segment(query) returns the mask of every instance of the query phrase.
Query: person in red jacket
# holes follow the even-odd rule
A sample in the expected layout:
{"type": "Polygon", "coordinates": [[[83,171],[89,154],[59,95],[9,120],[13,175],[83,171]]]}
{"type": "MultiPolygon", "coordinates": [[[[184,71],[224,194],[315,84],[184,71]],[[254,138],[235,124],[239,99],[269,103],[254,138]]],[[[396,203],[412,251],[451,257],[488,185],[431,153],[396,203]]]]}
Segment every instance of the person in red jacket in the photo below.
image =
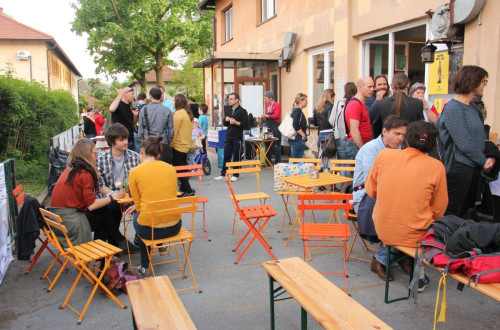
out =
{"type": "Polygon", "coordinates": [[[102,129],[105,123],[105,120],[102,115],[102,109],[100,108],[96,108],[94,112],[94,118],[97,135],[103,135],[102,129]]]}
{"type": "Polygon", "coordinates": [[[273,137],[278,138],[274,143],[275,164],[281,163],[281,134],[278,128],[280,124],[281,120],[281,106],[279,103],[275,102],[274,95],[271,91],[265,91],[264,96],[265,108],[263,116],[266,120],[266,126],[268,127],[269,131],[273,133],[273,137]]]}

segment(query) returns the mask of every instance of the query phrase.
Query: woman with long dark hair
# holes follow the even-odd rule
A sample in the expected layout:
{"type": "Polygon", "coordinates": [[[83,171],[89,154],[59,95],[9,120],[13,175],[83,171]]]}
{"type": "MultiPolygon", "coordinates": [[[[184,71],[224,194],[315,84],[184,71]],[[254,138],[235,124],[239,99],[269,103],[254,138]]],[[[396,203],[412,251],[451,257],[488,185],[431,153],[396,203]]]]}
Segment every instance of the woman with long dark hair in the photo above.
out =
{"type": "Polygon", "coordinates": [[[475,198],[472,187],[479,176],[481,171],[488,172],[492,169],[495,163],[495,158],[487,158],[484,153],[486,136],[483,122],[484,118],[473,101],[474,97],[483,95],[483,91],[488,81],[488,71],[478,66],[468,65],[460,68],[452,79],[452,88],[457,95],[446,104],[437,122],[439,132],[441,156],[446,170],[449,196],[449,204],[446,213],[461,216],[473,205],[475,198]]]}
{"type": "Polygon", "coordinates": [[[97,215],[92,212],[99,209],[105,208],[114,200],[122,198],[124,194],[123,190],[115,192],[107,197],[99,199],[95,198],[96,189],[98,188],[98,172],[95,165],[97,156],[97,150],[94,143],[88,139],[80,139],[73,147],[67,161],[67,167],[60,176],[54,188],[50,204],[52,212],[61,216],[64,224],[68,231],[68,236],[75,246],[92,240],[92,232],[94,232],[94,239],[108,240],[109,226],[114,226],[110,212],[101,212],[97,215]]]}
{"type": "MultiPolygon", "coordinates": [[[[150,136],[142,141],[140,152],[140,156],[141,164],[130,171],[129,178],[129,186],[134,205],[127,209],[126,214],[134,214],[133,219],[133,224],[138,236],[144,239],[151,239],[152,235],[151,218],[147,211],[147,202],[169,199],[173,199],[177,197],[177,189],[176,185],[177,181],[175,169],[171,165],[159,160],[162,148],[162,135],[150,136]]],[[[171,215],[172,219],[178,219],[178,221],[170,222],[168,227],[154,228],[154,238],[158,239],[170,237],[175,235],[180,231],[182,224],[180,215],[171,215]]],[[[145,277],[148,273],[149,263],[147,252],[147,248],[141,240],[139,240],[139,246],[141,257],[140,265],[136,271],[140,277],[145,277]]],[[[174,117],[178,115],[178,108],[174,117]]]]}
{"type": "Polygon", "coordinates": [[[334,98],[335,94],[333,89],[325,89],[320,98],[314,109],[313,114],[313,121],[314,125],[318,127],[318,153],[320,158],[321,152],[321,144],[328,136],[333,131],[332,126],[329,121],[330,116],[332,111],[334,98]]]}
{"type": "MultiPolygon", "coordinates": [[[[184,94],[177,94],[174,98],[175,113],[173,118],[174,124],[174,137],[171,145],[173,153],[173,166],[180,166],[187,165],[187,154],[191,146],[192,138],[191,140],[192,132],[192,125],[194,118],[184,94]]],[[[179,179],[180,183],[180,192],[182,192],[182,197],[193,196],[195,192],[190,186],[188,178],[184,177],[179,179]]]]}

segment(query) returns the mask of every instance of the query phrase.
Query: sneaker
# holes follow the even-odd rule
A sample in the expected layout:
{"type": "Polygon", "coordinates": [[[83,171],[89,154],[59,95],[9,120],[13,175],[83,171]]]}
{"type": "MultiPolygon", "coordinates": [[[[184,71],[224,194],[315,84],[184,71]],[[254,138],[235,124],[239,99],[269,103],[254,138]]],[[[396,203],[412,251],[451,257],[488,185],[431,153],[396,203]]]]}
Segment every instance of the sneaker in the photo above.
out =
{"type": "Polygon", "coordinates": [[[148,273],[148,269],[144,268],[141,266],[139,266],[135,271],[138,277],[141,279],[147,278],[148,273]]]}
{"type": "Polygon", "coordinates": [[[427,275],[424,274],[424,278],[423,279],[419,279],[418,286],[418,292],[421,293],[425,291],[425,289],[428,285],[430,281],[427,275]]]}
{"type": "Polygon", "coordinates": [[[225,177],[220,175],[220,176],[215,177],[214,180],[219,181],[224,179],[225,177]]]}
{"type": "Polygon", "coordinates": [[[232,182],[234,182],[238,181],[238,177],[234,176],[232,176],[231,179],[232,182]]]}
{"type": "Polygon", "coordinates": [[[193,196],[195,195],[195,190],[190,191],[192,192],[183,192],[181,196],[178,196],[181,198],[193,196]]]}
{"type": "MultiPolygon", "coordinates": [[[[139,247],[136,245],[131,241],[129,241],[128,244],[128,252],[131,254],[139,253],[140,251],[139,247]]],[[[118,248],[122,249],[125,254],[127,251],[127,244],[125,240],[123,240],[118,244],[118,248]]]]}

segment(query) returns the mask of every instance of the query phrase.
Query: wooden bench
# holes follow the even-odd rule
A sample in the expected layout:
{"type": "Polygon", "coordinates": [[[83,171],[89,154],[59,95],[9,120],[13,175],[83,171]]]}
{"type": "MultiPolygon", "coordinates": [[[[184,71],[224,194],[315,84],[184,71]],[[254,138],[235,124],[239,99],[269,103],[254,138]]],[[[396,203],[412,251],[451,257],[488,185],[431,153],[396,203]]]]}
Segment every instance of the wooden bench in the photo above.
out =
{"type": "Polygon", "coordinates": [[[133,315],[134,329],[197,329],[167,276],[160,276],[127,282],[127,292],[129,297],[133,315]]]}
{"type": "MultiPolygon", "coordinates": [[[[471,283],[469,287],[469,281],[468,277],[462,274],[456,274],[448,273],[447,276],[454,279],[460,283],[489,297],[500,302],[500,283],[471,283]]],[[[400,246],[395,246],[396,249],[404,253],[413,258],[415,255],[415,248],[406,247],[400,246]]],[[[430,268],[432,268],[440,272],[442,272],[441,268],[434,266],[430,264],[424,259],[424,264],[430,268]]]]}
{"type": "Polygon", "coordinates": [[[274,301],[293,298],[301,305],[301,329],[307,329],[307,314],[310,314],[324,329],[391,329],[390,327],[336,286],[300,258],[296,257],[266,262],[263,265],[269,277],[270,299],[271,329],[275,329],[274,310],[274,301]],[[285,291],[292,297],[277,299],[285,291]],[[279,284],[278,288],[274,289],[274,282],[279,284]]]}

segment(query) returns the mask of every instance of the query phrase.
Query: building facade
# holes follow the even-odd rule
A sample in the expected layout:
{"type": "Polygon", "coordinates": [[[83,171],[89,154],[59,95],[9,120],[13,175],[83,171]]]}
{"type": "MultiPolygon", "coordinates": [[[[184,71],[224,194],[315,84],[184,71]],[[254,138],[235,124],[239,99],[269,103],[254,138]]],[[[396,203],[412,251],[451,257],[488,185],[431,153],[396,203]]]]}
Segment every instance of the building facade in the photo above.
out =
{"type": "Polygon", "coordinates": [[[81,76],[81,74],[52,36],[49,35],[16,21],[4,14],[0,7],[0,69],[6,69],[9,62],[15,70],[15,77],[29,81],[36,81],[46,86],[50,90],[63,89],[71,93],[78,104],[78,80],[81,76]]]}
{"type": "Polygon", "coordinates": [[[214,17],[214,56],[198,64],[204,71],[205,101],[213,108],[219,105],[228,92],[235,91],[241,93],[243,106],[253,107],[256,113],[262,113],[261,98],[252,103],[248,98],[263,90],[272,90],[282,105],[284,115],[290,111],[295,95],[301,91],[310,97],[306,116],[312,116],[312,111],[322,91],[327,88],[333,88],[338,98],[343,96],[343,87],[346,82],[355,81],[362,75],[376,76],[380,74],[386,75],[390,82],[395,72],[405,72],[413,82],[423,82],[427,87],[426,96],[440,109],[453,95],[449,85],[452,74],[463,64],[482,65],[489,73],[489,82],[483,98],[488,114],[486,121],[496,133],[500,130],[500,115],[495,115],[500,96],[495,93],[500,65],[499,49],[500,41],[497,34],[493,38],[492,31],[500,31],[500,2],[491,0],[455,0],[452,4],[445,0],[248,0],[203,0],[197,5],[203,13],[214,17]],[[435,13],[451,6],[455,6],[456,16],[471,11],[466,23],[459,24],[458,36],[448,45],[438,42],[435,63],[425,64],[421,62],[421,50],[428,40],[436,39],[431,31],[432,19],[427,12],[431,9],[435,13]],[[248,85],[261,87],[243,87],[248,85]]]}

